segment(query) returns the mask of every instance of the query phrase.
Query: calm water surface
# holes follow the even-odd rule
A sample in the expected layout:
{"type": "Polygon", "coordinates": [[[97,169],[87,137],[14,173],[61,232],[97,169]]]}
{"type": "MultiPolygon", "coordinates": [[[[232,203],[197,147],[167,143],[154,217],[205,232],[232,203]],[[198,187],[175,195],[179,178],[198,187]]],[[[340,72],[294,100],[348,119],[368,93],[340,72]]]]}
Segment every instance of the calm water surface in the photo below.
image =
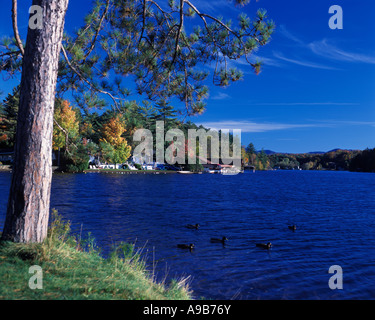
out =
{"type": "MultiPolygon", "coordinates": [[[[179,278],[191,275],[190,284],[196,298],[203,297],[213,299],[375,299],[375,174],[339,172],[289,171],[272,171],[240,174],[236,176],[161,174],[157,175],[85,174],[54,174],[53,179],[51,204],[65,218],[72,221],[74,231],[91,232],[105,255],[112,245],[121,241],[134,242],[148,258],[150,269],[154,268],[159,279],[179,278]],[[331,290],[327,283],[332,275],[327,272],[331,265],[340,265],[343,270],[343,290],[331,290]],[[230,238],[226,246],[210,243],[210,237],[223,237],[230,238]],[[192,253],[175,247],[180,243],[194,243],[196,248],[192,253]],[[255,242],[272,242],[273,248],[268,251],[255,247],[255,242]],[[183,227],[188,223],[201,225],[200,230],[190,230],[183,227]],[[288,229],[289,224],[296,224],[299,228],[294,232],[288,229]]],[[[7,173],[0,173],[0,228],[3,226],[11,175],[7,173]]]]}

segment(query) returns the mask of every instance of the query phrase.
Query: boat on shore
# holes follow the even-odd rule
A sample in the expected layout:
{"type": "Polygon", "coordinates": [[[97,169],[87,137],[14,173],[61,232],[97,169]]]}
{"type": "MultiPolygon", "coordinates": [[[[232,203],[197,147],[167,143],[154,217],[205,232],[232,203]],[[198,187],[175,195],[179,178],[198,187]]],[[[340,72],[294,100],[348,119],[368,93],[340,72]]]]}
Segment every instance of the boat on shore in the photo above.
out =
{"type": "Polygon", "coordinates": [[[177,173],[182,174],[193,174],[193,172],[189,171],[177,171],[177,173]]]}

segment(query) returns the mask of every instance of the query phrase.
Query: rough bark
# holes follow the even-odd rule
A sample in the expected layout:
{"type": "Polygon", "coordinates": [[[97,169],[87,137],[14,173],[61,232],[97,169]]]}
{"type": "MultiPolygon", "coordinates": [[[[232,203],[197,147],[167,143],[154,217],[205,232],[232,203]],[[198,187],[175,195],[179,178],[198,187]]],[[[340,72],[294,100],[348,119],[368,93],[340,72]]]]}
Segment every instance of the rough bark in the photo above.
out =
{"type": "Polygon", "coordinates": [[[43,8],[43,21],[41,29],[28,29],[25,52],[23,60],[21,84],[20,103],[19,107],[12,180],[5,224],[2,239],[18,242],[42,242],[47,234],[50,205],[50,194],[52,175],[52,149],[53,117],[58,65],[64,26],[65,15],[69,0],[33,0],[33,5],[37,5],[43,8]]]}

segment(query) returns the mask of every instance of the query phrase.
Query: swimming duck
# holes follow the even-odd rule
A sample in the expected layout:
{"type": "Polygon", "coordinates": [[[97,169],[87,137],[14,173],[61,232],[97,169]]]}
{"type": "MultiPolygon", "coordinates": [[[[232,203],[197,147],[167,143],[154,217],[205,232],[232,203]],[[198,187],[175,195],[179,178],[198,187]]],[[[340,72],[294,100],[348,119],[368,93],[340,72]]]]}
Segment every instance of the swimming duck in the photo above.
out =
{"type": "Polygon", "coordinates": [[[220,243],[225,244],[225,241],[229,240],[224,236],[225,237],[220,238],[222,239],[218,238],[211,238],[210,241],[212,243],[220,243]]]}
{"type": "Polygon", "coordinates": [[[289,229],[295,231],[297,227],[295,226],[297,225],[291,225],[293,226],[288,226],[289,229]]]}
{"type": "Polygon", "coordinates": [[[190,251],[194,248],[194,244],[186,245],[188,244],[178,244],[177,247],[181,249],[189,249],[190,251]]]}
{"type": "Polygon", "coordinates": [[[197,229],[201,226],[198,224],[193,225],[191,224],[187,224],[185,227],[189,229],[194,229],[199,230],[197,229]]]}
{"type": "Polygon", "coordinates": [[[256,244],[256,246],[264,249],[269,249],[273,246],[272,245],[269,241],[267,244],[263,243],[260,243],[256,244]]]}

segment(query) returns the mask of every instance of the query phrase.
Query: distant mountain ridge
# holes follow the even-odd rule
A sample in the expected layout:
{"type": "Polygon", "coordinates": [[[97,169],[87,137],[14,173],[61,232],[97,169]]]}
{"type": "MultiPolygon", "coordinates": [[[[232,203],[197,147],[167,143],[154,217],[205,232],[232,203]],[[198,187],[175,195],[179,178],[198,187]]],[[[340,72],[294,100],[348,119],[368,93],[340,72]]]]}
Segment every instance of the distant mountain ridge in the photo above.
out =
{"type": "MultiPolygon", "coordinates": [[[[265,154],[269,155],[278,154],[323,154],[332,152],[343,151],[358,151],[355,149],[348,149],[336,148],[325,152],[323,151],[316,151],[301,153],[280,152],[276,152],[272,150],[263,150],[265,154]]],[[[258,153],[262,152],[258,150],[257,153],[258,153]]]]}

